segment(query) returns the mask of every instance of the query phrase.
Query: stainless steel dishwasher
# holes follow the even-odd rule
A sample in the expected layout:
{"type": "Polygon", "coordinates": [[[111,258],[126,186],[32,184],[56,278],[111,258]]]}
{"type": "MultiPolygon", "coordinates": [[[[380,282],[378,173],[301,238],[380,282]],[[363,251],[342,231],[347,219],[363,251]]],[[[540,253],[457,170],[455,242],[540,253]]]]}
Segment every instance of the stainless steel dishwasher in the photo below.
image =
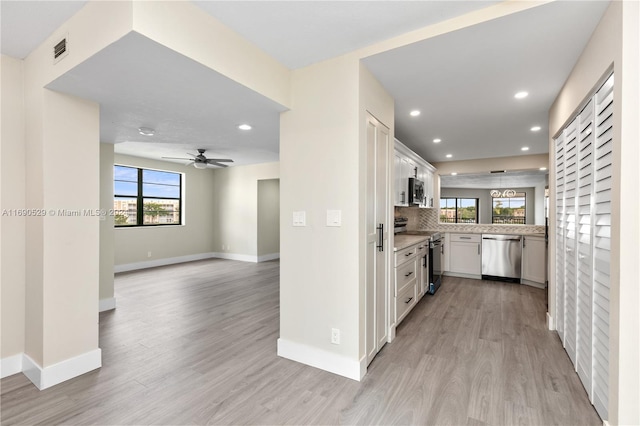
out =
{"type": "Polygon", "coordinates": [[[491,280],[506,281],[520,283],[521,273],[521,263],[522,251],[521,236],[515,235],[482,234],[482,279],[491,280]]]}

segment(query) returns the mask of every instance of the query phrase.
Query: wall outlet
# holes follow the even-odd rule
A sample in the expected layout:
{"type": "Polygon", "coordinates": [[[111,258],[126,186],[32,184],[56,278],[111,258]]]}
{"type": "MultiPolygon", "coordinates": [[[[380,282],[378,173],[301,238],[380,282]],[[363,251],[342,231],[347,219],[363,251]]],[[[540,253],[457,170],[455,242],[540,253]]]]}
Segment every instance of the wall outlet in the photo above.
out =
{"type": "Polygon", "coordinates": [[[149,258],[151,258],[152,254],[152,252],[150,251],[148,251],[147,256],[149,258]]]}
{"type": "Polygon", "coordinates": [[[340,330],[335,328],[332,328],[331,331],[331,343],[334,344],[339,345],[340,343],[340,330]]]}

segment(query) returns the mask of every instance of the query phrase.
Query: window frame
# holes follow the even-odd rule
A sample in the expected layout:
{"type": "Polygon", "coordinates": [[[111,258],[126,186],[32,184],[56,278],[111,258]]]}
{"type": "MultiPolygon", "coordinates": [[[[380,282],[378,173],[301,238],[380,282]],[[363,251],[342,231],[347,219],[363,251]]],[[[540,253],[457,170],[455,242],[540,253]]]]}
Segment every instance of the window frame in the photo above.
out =
{"type": "MultiPolygon", "coordinates": [[[[122,164],[114,164],[114,167],[123,167],[136,170],[137,182],[136,180],[137,195],[127,195],[117,194],[115,190],[115,184],[116,180],[115,173],[113,179],[114,187],[113,200],[120,199],[136,199],[136,224],[125,224],[119,225],[114,222],[114,228],[124,229],[129,228],[154,227],[161,226],[180,226],[184,225],[183,216],[183,199],[184,195],[183,188],[184,181],[183,177],[183,173],[171,171],[133,166],[122,164]],[[177,175],[179,179],[179,185],[166,185],[168,186],[177,186],[179,190],[179,197],[148,196],[144,196],[143,189],[145,183],[143,179],[145,169],[147,171],[166,173],[177,175]],[[144,203],[145,199],[150,200],[178,200],[178,222],[170,223],[144,223],[145,212],[144,207],[144,203]]],[[[147,182],[147,184],[165,185],[167,184],[159,184],[147,182]]]]}
{"type": "MultiPolygon", "coordinates": [[[[479,224],[479,215],[480,199],[472,197],[441,197],[441,203],[443,199],[444,200],[455,200],[455,222],[439,222],[442,223],[462,223],[475,224],[479,224]],[[459,200],[475,200],[475,222],[459,222],[460,217],[459,210],[461,208],[459,200]]],[[[442,214],[439,214],[439,221],[441,221],[442,214]]],[[[442,210],[442,207],[439,208],[442,210]]]]}
{"type": "MultiPolygon", "coordinates": [[[[492,220],[491,224],[497,224],[518,225],[522,225],[526,224],[526,219],[527,215],[526,211],[527,203],[527,194],[525,190],[520,192],[515,192],[514,196],[507,197],[503,196],[497,197],[491,197],[492,204],[491,207],[491,214],[492,220]],[[522,209],[524,211],[524,215],[522,217],[522,223],[514,223],[512,222],[508,223],[502,222],[496,223],[495,220],[496,215],[495,214],[495,200],[499,199],[502,200],[509,200],[509,203],[512,198],[522,198],[524,202],[522,209]]],[[[517,217],[512,215],[511,217],[513,218],[517,217]]],[[[508,208],[512,208],[509,204],[508,208]]]]}

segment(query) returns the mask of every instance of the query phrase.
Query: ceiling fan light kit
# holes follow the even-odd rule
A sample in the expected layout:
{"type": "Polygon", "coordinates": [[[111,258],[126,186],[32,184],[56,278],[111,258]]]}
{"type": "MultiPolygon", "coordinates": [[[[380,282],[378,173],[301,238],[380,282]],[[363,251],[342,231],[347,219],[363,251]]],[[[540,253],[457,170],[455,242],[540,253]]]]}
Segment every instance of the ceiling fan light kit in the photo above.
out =
{"type": "Polygon", "coordinates": [[[226,162],[233,162],[233,159],[218,159],[208,158],[204,155],[205,149],[197,149],[198,155],[187,153],[194,158],[167,157],[161,157],[165,159],[182,160],[186,160],[190,162],[186,166],[193,164],[194,168],[200,169],[204,169],[209,166],[228,167],[228,165],[221,163],[226,162]]]}

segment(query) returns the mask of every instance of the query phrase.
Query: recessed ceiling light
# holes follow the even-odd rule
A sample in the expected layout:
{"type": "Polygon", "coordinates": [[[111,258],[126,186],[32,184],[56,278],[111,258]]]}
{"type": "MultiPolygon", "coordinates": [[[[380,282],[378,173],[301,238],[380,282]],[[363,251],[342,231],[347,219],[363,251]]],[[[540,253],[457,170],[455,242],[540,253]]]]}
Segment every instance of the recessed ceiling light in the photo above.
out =
{"type": "Polygon", "coordinates": [[[452,172],[451,175],[455,175],[453,176],[457,175],[457,172],[452,172]]]}
{"type": "Polygon", "coordinates": [[[513,96],[517,99],[522,99],[527,97],[528,96],[528,92],[524,91],[519,91],[521,92],[518,92],[513,96]]]}
{"type": "Polygon", "coordinates": [[[253,128],[250,125],[246,124],[240,124],[238,127],[238,129],[243,130],[250,130],[253,128]]]}
{"type": "Polygon", "coordinates": [[[441,141],[441,139],[439,138],[435,138],[437,139],[433,139],[433,143],[440,143],[441,141]]]}
{"type": "Polygon", "coordinates": [[[541,128],[540,126],[534,126],[530,129],[532,132],[536,132],[542,129],[541,128]]]}
{"type": "Polygon", "coordinates": [[[151,128],[145,127],[140,127],[138,130],[141,135],[149,136],[153,136],[155,134],[155,130],[151,128]]]}
{"type": "Polygon", "coordinates": [[[545,167],[540,167],[539,170],[541,171],[545,171],[548,169],[545,167]]]}
{"type": "Polygon", "coordinates": [[[529,147],[525,147],[527,146],[523,147],[520,149],[523,151],[528,151],[529,149],[529,147]]]}
{"type": "Polygon", "coordinates": [[[446,158],[452,158],[452,154],[446,154],[446,158]]]}
{"type": "Polygon", "coordinates": [[[422,113],[418,110],[412,110],[410,113],[411,116],[415,117],[420,115],[422,113]]]}

